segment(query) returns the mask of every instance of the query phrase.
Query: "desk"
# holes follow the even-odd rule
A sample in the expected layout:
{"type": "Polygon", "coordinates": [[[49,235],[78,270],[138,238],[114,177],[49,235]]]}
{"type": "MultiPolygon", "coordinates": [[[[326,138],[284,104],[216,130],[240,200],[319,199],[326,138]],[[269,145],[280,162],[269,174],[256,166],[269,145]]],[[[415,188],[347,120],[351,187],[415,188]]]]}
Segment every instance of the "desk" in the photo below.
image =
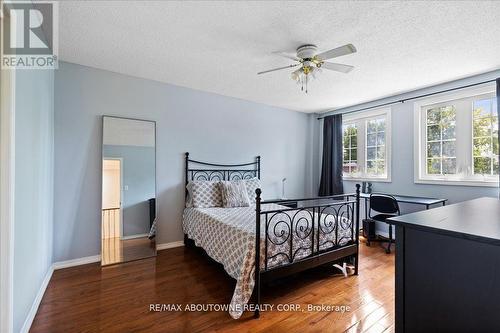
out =
{"type": "MultiPolygon", "coordinates": [[[[399,195],[388,194],[394,197],[398,203],[406,203],[418,205],[424,205],[428,210],[432,205],[441,204],[443,207],[446,203],[447,199],[443,199],[426,197],[399,195]]],[[[369,217],[368,216],[368,202],[370,197],[370,193],[361,193],[360,198],[364,199],[365,207],[365,218],[369,217]]],[[[386,194],[386,193],[373,192],[379,194],[386,194]]]]}
{"type": "MultiPolygon", "coordinates": [[[[291,199],[290,201],[284,202],[280,202],[279,205],[285,206],[291,208],[298,208],[298,201],[296,200],[291,199]]],[[[266,199],[269,201],[288,200],[289,199],[277,198],[273,198],[275,199],[266,199]]],[[[265,199],[264,201],[266,201],[265,199]]]]}
{"type": "MultiPolygon", "coordinates": [[[[445,206],[447,199],[434,198],[428,197],[411,196],[403,195],[397,195],[377,192],[373,192],[373,193],[390,195],[395,198],[398,203],[405,203],[425,206],[427,211],[432,205],[442,204],[440,205],[445,206]]],[[[360,193],[360,198],[364,199],[364,203],[365,219],[368,219],[368,210],[370,194],[368,193],[360,193]]],[[[390,247],[393,242],[392,235],[392,227],[390,227],[389,232],[389,236],[388,245],[386,251],[388,253],[390,253],[390,247]]],[[[378,239],[377,237],[373,238],[367,237],[367,243],[369,246],[371,241],[381,241],[385,242],[385,240],[378,239]]],[[[390,225],[389,221],[386,222],[390,225]]]]}
{"type": "Polygon", "coordinates": [[[493,198],[481,198],[451,205],[390,218],[391,222],[396,226],[395,295],[395,332],[499,332],[500,294],[500,200],[493,198]]]}

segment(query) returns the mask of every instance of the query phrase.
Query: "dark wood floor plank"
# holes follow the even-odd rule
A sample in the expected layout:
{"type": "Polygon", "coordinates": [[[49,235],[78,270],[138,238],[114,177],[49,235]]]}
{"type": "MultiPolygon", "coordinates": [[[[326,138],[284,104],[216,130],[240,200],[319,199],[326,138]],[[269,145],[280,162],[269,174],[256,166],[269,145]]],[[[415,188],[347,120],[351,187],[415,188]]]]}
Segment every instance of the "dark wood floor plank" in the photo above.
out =
{"type": "Polygon", "coordinates": [[[332,267],[322,267],[291,276],[263,287],[262,302],[273,304],[300,304],[302,312],[263,312],[260,319],[255,320],[252,313],[246,313],[238,320],[233,320],[227,312],[150,312],[149,304],[178,304],[185,305],[190,303],[209,304],[228,304],[231,299],[235,283],[220,266],[209,260],[198,250],[193,248],[178,248],[160,251],[157,257],[101,268],[100,264],[91,264],[55,271],[44,296],[30,332],[263,332],[364,332],[392,332],[394,327],[394,254],[388,255],[377,245],[369,247],[363,244],[360,248],[360,275],[345,278],[332,267]],[[351,308],[347,313],[307,311],[307,304],[345,305],[351,308]]]}

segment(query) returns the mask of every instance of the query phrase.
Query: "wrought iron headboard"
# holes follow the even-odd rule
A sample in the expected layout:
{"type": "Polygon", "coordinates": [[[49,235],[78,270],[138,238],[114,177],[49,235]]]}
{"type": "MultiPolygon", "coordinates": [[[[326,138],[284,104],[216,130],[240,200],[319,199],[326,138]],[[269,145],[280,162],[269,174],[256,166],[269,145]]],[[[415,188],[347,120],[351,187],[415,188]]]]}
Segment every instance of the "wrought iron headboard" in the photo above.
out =
{"type": "MultiPolygon", "coordinates": [[[[185,152],[185,184],[187,185],[189,181],[196,180],[217,180],[221,181],[226,180],[233,180],[248,179],[256,177],[260,179],[260,156],[256,157],[254,162],[238,164],[219,164],[197,161],[189,158],[189,152],[185,152]]],[[[186,191],[186,196],[187,194],[187,188],[186,191]]]]}

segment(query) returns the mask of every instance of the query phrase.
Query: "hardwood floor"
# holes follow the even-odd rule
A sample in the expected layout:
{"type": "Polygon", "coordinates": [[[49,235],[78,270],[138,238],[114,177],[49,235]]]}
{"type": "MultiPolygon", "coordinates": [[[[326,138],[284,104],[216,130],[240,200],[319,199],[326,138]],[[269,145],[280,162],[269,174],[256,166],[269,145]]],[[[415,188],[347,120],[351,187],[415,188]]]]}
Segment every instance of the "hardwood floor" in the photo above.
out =
{"type": "Polygon", "coordinates": [[[122,240],[118,237],[114,238],[108,238],[102,239],[101,255],[102,265],[108,265],[123,262],[131,261],[154,256],[156,252],[156,244],[154,240],[152,241],[145,237],[122,240]]]}
{"type": "Polygon", "coordinates": [[[262,312],[260,319],[253,319],[253,313],[246,313],[238,320],[233,320],[227,312],[150,312],[150,304],[187,304],[191,303],[208,304],[228,304],[231,298],[235,281],[226,275],[220,266],[210,261],[196,249],[183,247],[160,251],[157,257],[101,268],[100,263],[92,264],[55,271],[44,296],[30,332],[259,332],[394,332],[394,254],[387,255],[377,243],[368,248],[363,242],[361,246],[360,275],[346,278],[336,274],[333,267],[323,267],[296,275],[263,287],[262,302],[273,304],[300,304],[304,312],[262,312]],[[307,304],[343,305],[350,306],[350,312],[307,312],[307,304]]]}

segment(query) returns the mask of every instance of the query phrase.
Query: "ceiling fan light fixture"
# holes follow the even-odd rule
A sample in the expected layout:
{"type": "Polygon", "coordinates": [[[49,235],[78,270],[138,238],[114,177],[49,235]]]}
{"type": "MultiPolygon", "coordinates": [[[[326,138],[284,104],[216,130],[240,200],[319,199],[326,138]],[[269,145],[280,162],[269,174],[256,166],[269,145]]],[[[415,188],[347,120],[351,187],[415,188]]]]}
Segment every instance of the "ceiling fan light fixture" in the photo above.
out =
{"type": "Polygon", "coordinates": [[[300,68],[292,72],[291,75],[292,80],[296,81],[298,82],[301,78],[302,74],[303,76],[303,70],[301,66],[300,68]]]}
{"type": "Polygon", "coordinates": [[[343,73],[347,73],[353,70],[353,66],[329,62],[324,61],[326,60],[354,53],[358,50],[351,44],[348,44],[317,54],[317,46],[313,44],[304,44],[306,45],[299,46],[296,51],[296,56],[289,55],[282,52],[275,52],[273,53],[297,62],[288,66],[280,67],[257,73],[258,74],[263,74],[280,70],[292,67],[299,66],[299,68],[291,73],[291,79],[301,85],[301,90],[305,90],[306,94],[308,91],[308,86],[309,76],[316,80],[316,74],[321,73],[323,68],[329,70],[343,73]]]}

